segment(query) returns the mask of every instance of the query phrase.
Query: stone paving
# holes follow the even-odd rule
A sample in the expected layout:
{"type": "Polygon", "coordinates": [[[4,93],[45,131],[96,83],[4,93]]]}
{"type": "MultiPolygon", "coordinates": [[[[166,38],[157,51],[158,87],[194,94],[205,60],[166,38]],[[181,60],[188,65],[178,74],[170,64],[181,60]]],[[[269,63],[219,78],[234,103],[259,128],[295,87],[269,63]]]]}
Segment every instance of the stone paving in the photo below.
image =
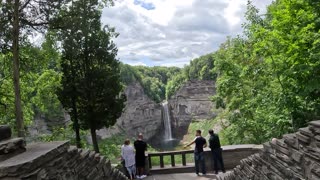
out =
{"type": "Polygon", "coordinates": [[[149,176],[146,178],[143,179],[145,180],[216,180],[216,176],[213,174],[202,175],[198,176],[194,173],[182,173],[180,174],[171,174],[153,175],[149,176]]]}

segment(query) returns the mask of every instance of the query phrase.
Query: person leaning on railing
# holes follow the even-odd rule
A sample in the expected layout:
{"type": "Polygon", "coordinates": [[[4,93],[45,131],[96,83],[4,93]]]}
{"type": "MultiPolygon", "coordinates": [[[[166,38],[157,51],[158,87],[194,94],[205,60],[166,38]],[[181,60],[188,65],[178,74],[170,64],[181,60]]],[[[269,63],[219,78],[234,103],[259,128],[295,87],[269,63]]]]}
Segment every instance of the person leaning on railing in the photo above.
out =
{"type": "Polygon", "coordinates": [[[185,146],[186,147],[191,146],[189,145],[195,144],[194,154],[195,166],[196,170],[196,174],[199,175],[199,163],[201,166],[202,174],[205,175],[206,173],[205,161],[204,156],[204,150],[203,150],[207,145],[206,139],[201,136],[201,130],[196,130],[196,136],[194,140],[190,143],[185,146]]]}

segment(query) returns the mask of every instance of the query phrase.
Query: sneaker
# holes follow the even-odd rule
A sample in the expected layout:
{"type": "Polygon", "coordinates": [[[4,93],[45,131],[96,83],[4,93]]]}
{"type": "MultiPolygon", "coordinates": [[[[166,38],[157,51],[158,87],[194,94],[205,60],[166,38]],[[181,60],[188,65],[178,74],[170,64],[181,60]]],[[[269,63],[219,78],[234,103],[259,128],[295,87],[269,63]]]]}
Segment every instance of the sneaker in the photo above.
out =
{"type": "Polygon", "coordinates": [[[141,176],[137,175],[136,177],[137,179],[141,179],[141,176]]]}
{"type": "Polygon", "coordinates": [[[139,177],[142,179],[148,177],[145,175],[143,175],[139,177]]]}
{"type": "Polygon", "coordinates": [[[196,173],[197,176],[200,176],[199,173],[196,173]]]}

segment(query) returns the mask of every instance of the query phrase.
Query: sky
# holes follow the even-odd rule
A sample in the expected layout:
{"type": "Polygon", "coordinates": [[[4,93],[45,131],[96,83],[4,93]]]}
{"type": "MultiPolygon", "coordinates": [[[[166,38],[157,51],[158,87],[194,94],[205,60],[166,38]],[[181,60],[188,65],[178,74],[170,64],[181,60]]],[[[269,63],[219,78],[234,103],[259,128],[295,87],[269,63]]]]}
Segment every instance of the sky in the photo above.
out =
{"type": "MultiPolygon", "coordinates": [[[[242,25],[245,21],[244,16],[246,9],[247,0],[117,0],[114,6],[103,9],[102,18],[102,24],[109,25],[114,28],[121,34],[114,40],[118,48],[118,58],[123,62],[132,65],[157,66],[173,66],[182,67],[188,64],[193,59],[198,57],[215,51],[225,41],[227,36],[235,36],[242,33],[242,25]]],[[[252,0],[253,4],[260,9],[261,14],[265,13],[266,7],[273,0],[252,0]]]]}

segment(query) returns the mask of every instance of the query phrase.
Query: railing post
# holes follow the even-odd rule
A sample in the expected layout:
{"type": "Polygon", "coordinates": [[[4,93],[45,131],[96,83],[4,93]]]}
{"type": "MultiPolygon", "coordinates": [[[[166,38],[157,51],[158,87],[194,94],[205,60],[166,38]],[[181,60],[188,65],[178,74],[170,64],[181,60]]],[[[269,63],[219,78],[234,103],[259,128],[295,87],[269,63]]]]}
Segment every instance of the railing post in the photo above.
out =
{"type": "Polygon", "coordinates": [[[186,166],[186,156],[185,152],[182,152],[182,162],[183,166],[186,166]]]}
{"type": "Polygon", "coordinates": [[[174,154],[171,154],[171,166],[174,167],[175,167],[175,159],[174,154]]]}
{"type": "Polygon", "coordinates": [[[149,154],[148,156],[149,168],[151,169],[152,168],[151,157],[149,154]]]}
{"type": "Polygon", "coordinates": [[[163,155],[160,155],[160,167],[163,168],[164,166],[163,155]]]}

